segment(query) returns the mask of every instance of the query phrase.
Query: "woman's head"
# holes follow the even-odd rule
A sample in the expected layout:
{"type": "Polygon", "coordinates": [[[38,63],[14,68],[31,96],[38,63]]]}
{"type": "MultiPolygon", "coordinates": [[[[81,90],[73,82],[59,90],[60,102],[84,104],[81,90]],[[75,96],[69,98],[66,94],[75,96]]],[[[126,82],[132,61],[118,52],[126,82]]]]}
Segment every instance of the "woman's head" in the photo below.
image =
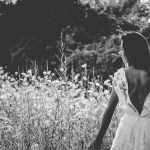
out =
{"type": "Polygon", "coordinates": [[[137,32],[129,32],[125,34],[124,34],[121,36],[123,52],[123,56],[124,60],[128,62],[130,66],[132,66],[138,69],[145,69],[150,68],[150,59],[149,46],[147,41],[144,36],[137,32]]]}

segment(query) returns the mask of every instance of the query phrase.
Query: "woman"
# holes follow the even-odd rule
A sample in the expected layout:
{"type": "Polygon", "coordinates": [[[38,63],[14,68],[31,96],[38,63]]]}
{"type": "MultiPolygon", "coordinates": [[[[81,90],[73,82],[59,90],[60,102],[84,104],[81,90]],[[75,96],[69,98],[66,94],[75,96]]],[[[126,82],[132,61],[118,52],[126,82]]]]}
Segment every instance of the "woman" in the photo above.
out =
{"type": "Polygon", "coordinates": [[[150,150],[150,59],[149,46],[145,38],[140,33],[136,32],[129,32],[121,36],[122,46],[121,55],[124,63],[126,67],[118,70],[114,75],[113,86],[112,93],[103,117],[101,127],[96,139],[92,145],[91,145],[90,149],[96,150],[100,150],[102,140],[110,123],[113,114],[117,104],[119,103],[120,108],[125,115],[122,117],[119,125],[112,145],[111,150],[150,150]]]}

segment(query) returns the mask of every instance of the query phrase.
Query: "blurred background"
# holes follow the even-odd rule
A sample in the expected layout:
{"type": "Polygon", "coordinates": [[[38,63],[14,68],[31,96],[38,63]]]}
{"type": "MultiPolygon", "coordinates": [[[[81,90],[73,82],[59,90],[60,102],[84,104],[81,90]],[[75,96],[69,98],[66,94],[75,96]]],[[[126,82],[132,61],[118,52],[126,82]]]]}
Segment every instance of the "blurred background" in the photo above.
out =
{"type": "Polygon", "coordinates": [[[87,64],[87,69],[89,76],[93,74],[93,69],[95,75],[100,75],[106,79],[108,75],[113,74],[115,69],[119,67],[121,61],[118,54],[119,46],[119,42],[116,38],[122,33],[128,31],[137,31],[142,33],[148,40],[150,42],[150,0],[0,0],[0,65],[12,73],[16,71],[24,72],[37,66],[39,75],[43,70],[48,69],[55,71],[55,68],[58,68],[60,64],[58,57],[61,55],[60,50],[66,55],[68,68],[72,67],[75,73],[81,72],[82,68],[81,65],[87,64]]]}

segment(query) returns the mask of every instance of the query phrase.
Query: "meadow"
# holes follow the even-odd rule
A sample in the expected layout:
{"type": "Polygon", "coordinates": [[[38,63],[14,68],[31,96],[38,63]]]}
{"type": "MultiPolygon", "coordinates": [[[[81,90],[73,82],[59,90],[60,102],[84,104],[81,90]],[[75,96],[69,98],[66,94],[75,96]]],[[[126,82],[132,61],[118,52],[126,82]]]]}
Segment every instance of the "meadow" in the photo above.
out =
{"type": "MultiPolygon", "coordinates": [[[[120,56],[119,51],[122,50],[120,39],[120,35],[129,31],[137,31],[143,34],[150,43],[150,0],[53,0],[0,0],[0,48],[1,52],[0,59],[0,66],[7,66],[8,73],[0,67],[0,150],[87,150],[96,137],[100,128],[103,114],[109,100],[112,87],[113,76],[108,76],[123,65],[121,61],[116,61],[120,56]],[[104,76],[108,79],[104,81],[104,76]],[[42,76],[37,73],[41,72],[42,76]],[[13,76],[9,72],[13,72],[13,76]],[[18,69],[18,72],[14,72],[18,69]]],[[[117,106],[110,125],[104,138],[101,150],[110,150],[111,145],[122,114],[117,106]]]]}
{"type": "MultiPolygon", "coordinates": [[[[91,81],[88,80],[86,72],[86,66],[83,66],[83,74],[74,75],[70,80],[63,76],[56,79],[51,71],[47,71],[43,72],[44,76],[42,77],[38,76],[31,70],[29,70],[25,73],[20,73],[16,72],[15,74],[18,78],[14,76],[10,75],[1,68],[0,69],[0,150],[87,150],[89,146],[95,138],[99,130],[103,113],[107,105],[110,95],[113,77],[103,82],[97,76],[91,81]]],[[[115,112],[110,125],[103,142],[102,149],[105,150],[109,150],[116,131],[121,114],[118,107],[115,112]]]]}

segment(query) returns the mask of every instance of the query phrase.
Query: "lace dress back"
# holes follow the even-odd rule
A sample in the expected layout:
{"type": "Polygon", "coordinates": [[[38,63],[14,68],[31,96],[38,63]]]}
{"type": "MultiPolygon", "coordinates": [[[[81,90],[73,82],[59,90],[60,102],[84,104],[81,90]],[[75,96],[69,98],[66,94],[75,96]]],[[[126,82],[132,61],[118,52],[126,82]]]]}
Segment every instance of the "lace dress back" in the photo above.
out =
{"type": "Polygon", "coordinates": [[[139,113],[135,106],[132,103],[129,96],[128,91],[128,83],[126,77],[124,68],[120,68],[114,75],[114,79],[113,82],[114,88],[118,96],[119,100],[119,107],[122,111],[124,114],[124,115],[121,119],[120,123],[117,130],[115,138],[114,138],[111,150],[150,150],[150,93],[149,93],[144,102],[141,113],[139,113]]]}

